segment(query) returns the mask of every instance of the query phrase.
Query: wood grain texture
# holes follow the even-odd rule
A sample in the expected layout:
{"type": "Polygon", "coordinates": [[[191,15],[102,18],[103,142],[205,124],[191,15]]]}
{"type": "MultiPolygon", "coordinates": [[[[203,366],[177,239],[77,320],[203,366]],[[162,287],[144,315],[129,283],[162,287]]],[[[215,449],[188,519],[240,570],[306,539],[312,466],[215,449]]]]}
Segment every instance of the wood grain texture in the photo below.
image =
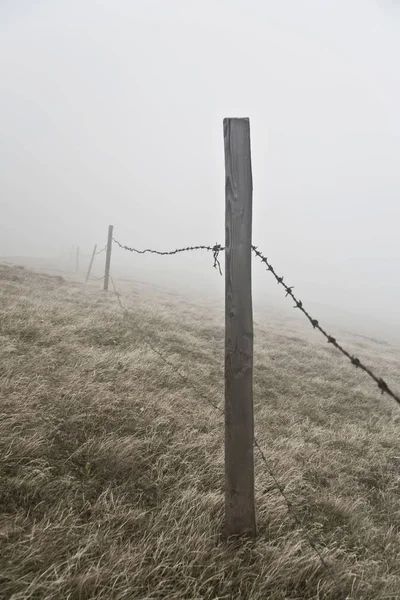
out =
{"type": "Polygon", "coordinates": [[[226,536],[239,535],[255,536],[257,532],[254,497],[254,427],[253,404],[253,324],[251,282],[252,199],[252,178],[249,118],[235,119],[224,119],[226,222],[225,257],[225,323],[226,327],[225,348],[225,521],[224,532],[226,536]]]}
{"type": "Polygon", "coordinates": [[[105,275],[104,278],[104,291],[108,291],[110,270],[111,256],[113,237],[113,225],[110,225],[108,231],[108,237],[106,253],[105,275]]]}

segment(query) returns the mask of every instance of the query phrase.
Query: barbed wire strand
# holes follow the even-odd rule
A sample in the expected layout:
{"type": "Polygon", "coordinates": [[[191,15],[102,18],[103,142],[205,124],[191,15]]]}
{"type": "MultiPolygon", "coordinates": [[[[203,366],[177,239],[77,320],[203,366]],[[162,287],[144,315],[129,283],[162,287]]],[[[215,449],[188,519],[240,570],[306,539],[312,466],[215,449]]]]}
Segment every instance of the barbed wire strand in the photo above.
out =
{"type": "MultiPolygon", "coordinates": [[[[336,578],[333,571],[326,561],[315,543],[310,536],[305,530],[296,512],[283,487],[268,461],[256,437],[254,437],[254,445],[257,449],[265,466],[267,472],[272,479],[276,488],[279,492],[284,500],[289,513],[292,515],[294,520],[303,533],[305,539],[317,556],[321,564],[326,570],[334,584],[340,589],[341,585],[336,578]]],[[[137,321],[134,328],[139,329],[143,340],[149,347],[155,353],[180,377],[183,382],[191,387],[197,394],[214,408],[221,416],[226,412],[213,402],[186,376],[181,373],[171,361],[170,361],[151,343],[137,326],[137,321]]],[[[119,306],[128,318],[131,319],[131,312],[122,304],[121,295],[117,290],[114,281],[110,273],[110,277],[119,306]]],[[[344,600],[346,600],[347,595],[344,595],[344,600]]]]}
{"type": "MultiPolygon", "coordinates": [[[[340,351],[357,368],[359,368],[369,375],[372,380],[377,384],[382,394],[386,393],[390,396],[400,405],[400,397],[390,389],[388,385],[383,379],[378,377],[366,366],[362,363],[360,359],[352,355],[340,345],[334,337],[329,334],[322,328],[317,320],[312,318],[310,314],[304,308],[302,301],[298,300],[293,293],[294,286],[289,286],[284,283],[283,277],[278,275],[266,256],[260,252],[256,246],[252,245],[251,247],[254,253],[266,266],[268,271],[272,273],[278,284],[282,285],[286,292],[286,296],[290,296],[295,303],[294,308],[300,309],[310,322],[314,329],[318,329],[332,345],[340,351]]],[[[151,253],[159,255],[175,255],[179,253],[201,249],[213,252],[214,262],[214,268],[218,268],[222,276],[222,272],[219,260],[219,253],[226,249],[218,243],[213,246],[205,246],[205,245],[180,248],[170,251],[159,251],[151,249],[140,250],[126,246],[122,244],[113,237],[113,241],[122,249],[140,254],[151,253]]]]}
{"type": "MultiPolygon", "coordinates": [[[[382,393],[388,393],[400,406],[400,398],[391,390],[386,382],[381,378],[379,378],[366,366],[357,357],[353,356],[339,344],[335,338],[329,334],[322,328],[317,320],[312,318],[310,314],[305,309],[302,302],[293,294],[293,286],[289,286],[283,281],[283,277],[279,276],[266,257],[259,251],[257,247],[252,245],[251,247],[256,256],[266,265],[268,271],[272,273],[278,284],[282,285],[286,292],[286,296],[290,296],[295,303],[294,308],[300,309],[310,322],[314,329],[318,329],[330,343],[342,353],[356,368],[360,368],[369,375],[378,386],[382,393]]],[[[329,574],[336,585],[338,584],[332,570],[326,562],[316,545],[310,537],[304,530],[300,520],[289,499],[270,466],[256,438],[253,443],[259,452],[268,473],[273,480],[276,487],[284,499],[287,506],[288,510],[292,515],[297,524],[302,530],[307,540],[311,547],[317,554],[322,564],[329,574]]],[[[174,255],[183,252],[202,249],[214,252],[214,267],[219,269],[220,274],[222,275],[220,264],[218,258],[219,252],[226,249],[217,243],[215,246],[194,246],[183,248],[179,248],[172,251],[158,251],[150,249],[139,250],[125,246],[113,238],[114,242],[123,249],[140,254],[151,253],[159,255],[174,255]]],[[[185,382],[190,383],[190,380],[177,371],[174,365],[167,360],[158,350],[150,346],[166,363],[174,369],[185,382]]],[[[225,413],[218,407],[212,404],[221,413],[225,413]]],[[[208,399],[201,392],[201,396],[208,401],[208,399]]],[[[113,283],[116,294],[118,294],[113,283]]]]}
{"type": "Polygon", "coordinates": [[[202,245],[185,247],[176,249],[171,251],[159,251],[147,248],[143,250],[139,250],[122,244],[113,237],[113,241],[122,249],[139,254],[143,254],[148,253],[165,256],[169,255],[169,256],[184,252],[200,250],[212,251],[213,253],[214,264],[213,267],[219,270],[220,275],[222,275],[222,272],[219,260],[219,253],[225,249],[221,245],[217,243],[213,246],[208,246],[202,245]]]}
{"type": "Polygon", "coordinates": [[[334,337],[330,335],[322,328],[317,320],[312,318],[310,314],[306,310],[303,305],[302,301],[298,300],[293,293],[294,286],[289,286],[283,281],[284,277],[278,275],[268,260],[268,258],[260,252],[256,246],[252,246],[252,249],[255,254],[266,266],[268,271],[270,271],[275,278],[278,284],[282,286],[286,292],[286,296],[290,296],[296,304],[292,307],[300,310],[307,318],[313,327],[315,329],[319,330],[329,343],[339,350],[345,357],[347,357],[354,366],[361,369],[370,376],[370,377],[378,386],[382,394],[386,393],[390,396],[400,405],[400,397],[390,389],[387,383],[382,378],[378,378],[369,368],[362,363],[360,359],[352,355],[340,345],[334,337]]]}
{"type": "MultiPolygon", "coordinates": [[[[182,381],[190,387],[201,397],[215,409],[222,414],[225,412],[217,405],[210,400],[187,376],[182,374],[179,369],[160,352],[148,339],[135,321],[134,326],[140,333],[143,341],[149,346],[151,350],[159,356],[165,364],[172,368],[182,381]]],[[[131,319],[131,313],[123,304],[121,300],[121,294],[117,290],[113,279],[110,273],[110,278],[120,307],[128,318],[131,319]]]]}
{"type": "MultiPolygon", "coordinates": [[[[90,258],[93,256],[93,252],[91,253],[80,253],[79,256],[80,259],[85,259],[90,258]]],[[[94,255],[96,255],[100,254],[106,250],[107,248],[107,243],[103,248],[95,252],[94,255]]],[[[75,261],[76,260],[74,256],[72,258],[71,256],[71,261],[75,261]]]]}
{"type": "Polygon", "coordinates": [[[106,244],[103,248],[98,251],[95,252],[95,255],[101,254],[103,252],[107,249],[107,245],[109,244],[106,244]]]}
{"type": "Polygon", "coordinates": [[[272,469],[257,439],[254,437],[254,445],[258,450],[267,472],[272,479],[277,489],[283,498],[287,507],[288,511],[292,516],[297,525],[301,530],[305,539],[317,556],[321,564],[325,569],[333,582],[344,595],[343,600],[347,600],[348,596],[344,591],[342,585],[336,577],[333,571],[326,561],[318,547],[311,537],[305,529],[292,503],[288,497],[283,486],[279,481],[276,475],[272,469]]]}

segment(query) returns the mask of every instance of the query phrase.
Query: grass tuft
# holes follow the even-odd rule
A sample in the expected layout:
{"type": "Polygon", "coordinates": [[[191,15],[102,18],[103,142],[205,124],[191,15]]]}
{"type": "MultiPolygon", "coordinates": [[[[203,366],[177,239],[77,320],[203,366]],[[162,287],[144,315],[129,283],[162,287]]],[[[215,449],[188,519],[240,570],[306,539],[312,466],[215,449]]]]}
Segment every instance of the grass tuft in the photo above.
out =
{"type": "MultiPolygon", "coordinates": [[[[400,599],[400,444],[398,411],[365,377],[300,325],[257,315],[255,354],[255,417],[257,438],[298,515],[295,521],[256,452],[256,496],[259,536],[254,540],[225,542],[221,537],[224,506],[224,420],[174,369],[189,377],[202,394],[223,407],[223,317],[220,311],[124,285],[124,301],[132,312],[128,322],[111,293],[106,297],[96,288],[10,266],[0,264],[0,598],[6,600],[172,599],[205,600],[400,599]],[[334,576],[333,580],[306,539],[312,538],[334,576]],[[166,364],[147,345],[146,338],[166,356],[174,368],[166,364]]],[[[399,389],[400,385],[398,349],[363,338],[363,358],[399,389]]],[[[348,337],[347,346],[359,349],[357,339],[348,337]]]]}

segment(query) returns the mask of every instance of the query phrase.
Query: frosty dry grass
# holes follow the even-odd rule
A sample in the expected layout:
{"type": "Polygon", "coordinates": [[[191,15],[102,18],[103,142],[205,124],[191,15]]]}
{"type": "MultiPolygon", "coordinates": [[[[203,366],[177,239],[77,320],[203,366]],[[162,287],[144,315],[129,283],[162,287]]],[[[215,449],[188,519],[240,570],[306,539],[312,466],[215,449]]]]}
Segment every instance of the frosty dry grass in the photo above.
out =
{"type": "MultiPolygon", "coordinates": [[[[295,524],[260,460],[256,458],[256,493],[259,533],[257,541],[228,545],[219,539],[223,516],[223,419],[146,345],[142,332],[157,347],[214,402],[223,407],[223,333],[221,312],[132,289],[123,294],[133,316],[128,324],[113,295],[19,268],[0,267],[1,514],[0,527],[0,597],[4,599],[216,599],[281,600],[287,599],[400,598],[400,413],[387,397],[383,399],[367,379],[311,333],[294,324],[264,323],[262,314],[257,317],[255,353],[256,434],[296,510],[304,531],[295,524]],[[333,582],[308,544],[303,531],[314,538],[337,580],[333,582]]],[[[347,342],[399,389],[399,353],[393,348],[348,338],[347,342]]]]}

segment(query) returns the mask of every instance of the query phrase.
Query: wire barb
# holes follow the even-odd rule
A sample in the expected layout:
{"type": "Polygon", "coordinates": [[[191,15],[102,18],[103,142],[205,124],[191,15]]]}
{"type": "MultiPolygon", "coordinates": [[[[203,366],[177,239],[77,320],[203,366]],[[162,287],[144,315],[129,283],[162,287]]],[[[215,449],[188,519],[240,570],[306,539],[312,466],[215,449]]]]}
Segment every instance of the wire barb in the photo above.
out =
{"type": "Polygon", "coordinates": [[[290,287],[283,282],[283,277],[278,276],[278,275],[266,257],[260,252],[256,246],[252,245],[252,249],[254,253],[274,276],[278,284],[282,285],[286,291],[286,296],[290,296],[295,303],[294,308],[300,309],[312,325],[314,329],[318,329],[327,340],[327,342],[331,344],[337,349],[346,357],[347,357],[354,366],[363,370],[376,383],[383,394],[385,393],[392,397],[400,407],[400,396],[393,392],[386,382],[382,378],[378,378],[375,374],[356,357],[353,356],[339,344],[335,338],[327,333],[319,324],[318,320],[312,318],[310,314],[305,309],[302,302],[296,298],[292,291],[294,287],[290,287]]]}
{"type": "Polygon", "coordinates": [[[219,253],[225,249],[223,248],[222,248],[220,244],[216,243],[214,247],[212,249],[213,253],[214,263],[213,267],[216,268],[218,267],[220,275],[222,276],[222,272],[221,267],[219,260],[219,253]]]}

